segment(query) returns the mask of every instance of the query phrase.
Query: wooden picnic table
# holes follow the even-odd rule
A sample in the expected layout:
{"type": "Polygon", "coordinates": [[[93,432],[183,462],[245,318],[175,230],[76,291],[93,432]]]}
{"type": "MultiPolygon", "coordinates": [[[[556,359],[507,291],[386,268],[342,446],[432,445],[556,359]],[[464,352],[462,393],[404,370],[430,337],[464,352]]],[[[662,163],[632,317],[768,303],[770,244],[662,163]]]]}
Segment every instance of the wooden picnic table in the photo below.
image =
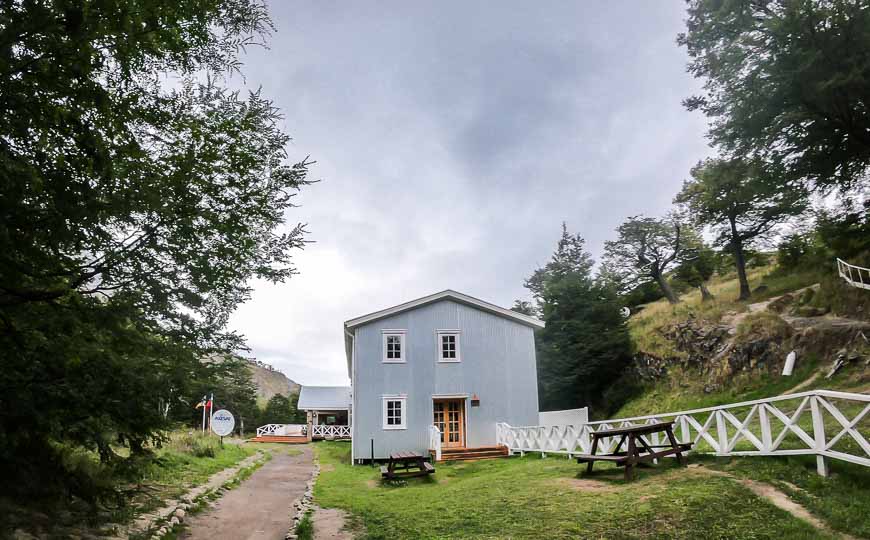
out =
{"type": "Polygon", "coordinates": [[[675,455],[682,466],[686,463],[682,453],[691,449],[692,443],[678,443],[673,431],[674,421],[604,430],[591,433],[592,437],[591,453],[576,456],[578,463],[588,463],[587,473],[591,473],[595,461],[609,461],[625,467],[625,480],[629,482],[633,477],[635,467],[640,463],[653,461],[660,457],[675,455]],[[606,454],[596,454],[600,439],[613,437],[621,437],[612,453],[606,454]],[[650,445],[644,437],[656,433],[665,433],[669,444],[659,445],[650,445]],[[622,445],[627,442],[627,451],[622,451],[622,445]]]}
{"type": "Polygon", "coordinates": [[[427,462],[423,455],[416,452],[403,451],[390,454],[388,464],[380,467],[382,477],[388,479],[421,476],[434,473],[435,469],[431,463],[427,462]]]}

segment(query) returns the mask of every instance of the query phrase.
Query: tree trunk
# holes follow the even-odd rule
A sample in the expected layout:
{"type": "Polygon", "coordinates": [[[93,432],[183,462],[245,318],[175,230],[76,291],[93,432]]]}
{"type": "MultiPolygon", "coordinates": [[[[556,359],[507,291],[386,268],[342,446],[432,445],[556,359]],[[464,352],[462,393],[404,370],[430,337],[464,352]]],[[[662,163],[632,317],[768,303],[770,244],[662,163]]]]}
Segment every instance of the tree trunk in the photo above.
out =
{"type": "Polygon", "coordinates": [[[742,241],[737,230],[735,218],[730,218],[731,236],[731,243],[735,260],[740,287],[740,292],[738,300],[749,300],[751,293],[746,272],[746,264],[742,241]]]}
{"type": "Polygon", "coordinates": [[[706,302],[711,301],[715,298],[709,290],[704,282],[700,282],[699,288],[701,293],[702,302],[706,302]]]}
{"type": "Polygon", "coordinates": [[[656,272],[653,277],[656,281],[660,287],[664,295],[671,304],[675,304],[679,303],[679,300],[671,288],[664,275],[660,272],[656,272]]]}

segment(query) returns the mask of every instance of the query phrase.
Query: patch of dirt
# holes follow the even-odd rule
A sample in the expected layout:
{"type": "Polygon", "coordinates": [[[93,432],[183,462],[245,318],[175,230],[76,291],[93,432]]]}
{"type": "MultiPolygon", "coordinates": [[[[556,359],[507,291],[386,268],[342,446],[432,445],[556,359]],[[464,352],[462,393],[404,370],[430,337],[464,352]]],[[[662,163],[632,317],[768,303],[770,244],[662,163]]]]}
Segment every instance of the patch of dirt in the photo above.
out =
{"type": "Polygon", "coordinates": [[[792,500],[785,494],[770,484],[748,479],[740,479],[739,482],[748,488],[758,496],[767,500],[777,507],[786,511],[796,517],[811,524],[815,528],[823,530],[827,530],[825,524],[820,520],[814,516],[805,508],[792,500]]]}
{"type": "Polygon", "coordinates": [[[318,508],[315,509],[312,517],[314,533],[312,537],[316,540],[334,539],[332,540],[352,540],[354,536],[348,527],[348,522],[349,514],[343,510],[332,508],[318,508]]]}
{"type": "MultiPolygon", "coordinates": [[[[693,464],[688,467],[694,472],[714,476],[723,476],[735,481],[746,487],[757,496],[766,500],[775,506],[808,523],[820,531],[838,536],[847,540],[855,540],[854,537],[841,533],[835,533],[824,524],[821,520],[814,516],[804,507],[791,499],[784,493],[772,485],[759,481],[737,477],[726,472],[709,469],[699,464],[693,464]]],[[[792,489],[803,493],[803,489],[790,483],[785,483],[792,489]]]]}
{"type": "Polygon", "coordinates": [[[366,486],[371,489],[374,489],[378,487],[379,483],[377,480],[371,479],[366,481],[366,486]]]}
{"type": "Polygon", "coordinates": [[[820,372],[816,372],[809,378],[795,386],[781,393],[784,395],[795,393],[802,389],[807,387],[814,383],[820,376],[821,374],[820,372]]]}
{"type": "Polygon", "coordinates": [[[332,464],[323,464],[325,465],[321,465],[321,472],[332,472],[335,470],[335,466],[332,464]]]}
{"type": "Polygon", "coordinates": [[[619,491],[617,487],[608,483],[600,481],[588,479],[566,478],[558,478],[555,483],[559,485],[568,487],[573,490],[577,491],[603,493],[619,491]]]}

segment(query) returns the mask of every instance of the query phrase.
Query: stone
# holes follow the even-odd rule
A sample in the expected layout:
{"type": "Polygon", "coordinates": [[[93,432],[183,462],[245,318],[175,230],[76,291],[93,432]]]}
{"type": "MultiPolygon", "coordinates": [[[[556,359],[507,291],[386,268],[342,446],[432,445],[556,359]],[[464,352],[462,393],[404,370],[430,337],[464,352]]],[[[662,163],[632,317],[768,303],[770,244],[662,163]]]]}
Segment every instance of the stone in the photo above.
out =
{"type": "Polygon", "coordinates": [[[173,516],[170,520],[170,525],[174,526],[179,524],[180,522],[180,521],[177,517],[173,516]]]}
{"type": "Polygon", "coordinates": [[[180,520],[184,518],[186,514],[185,510],[181,508],[179,508],[175,510],[174,515],[176,517],[180,519],[180,520]]]}

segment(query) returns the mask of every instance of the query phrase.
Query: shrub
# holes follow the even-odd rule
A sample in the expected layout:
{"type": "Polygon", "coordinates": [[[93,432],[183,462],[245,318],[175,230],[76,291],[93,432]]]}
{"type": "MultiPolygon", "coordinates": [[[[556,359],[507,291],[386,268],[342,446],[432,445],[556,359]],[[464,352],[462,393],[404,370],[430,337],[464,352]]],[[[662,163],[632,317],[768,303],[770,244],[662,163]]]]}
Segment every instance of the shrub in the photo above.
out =
{"type": "Polygon", "coordinates": [[[745,341],[757,339],[775,338],[779,337],[786,338],[790,336],[792,332],[790,325],[777,314],[767,311],[763,311],[747,315],[737,326],[736,337],[738,341],[745,341]]]}

